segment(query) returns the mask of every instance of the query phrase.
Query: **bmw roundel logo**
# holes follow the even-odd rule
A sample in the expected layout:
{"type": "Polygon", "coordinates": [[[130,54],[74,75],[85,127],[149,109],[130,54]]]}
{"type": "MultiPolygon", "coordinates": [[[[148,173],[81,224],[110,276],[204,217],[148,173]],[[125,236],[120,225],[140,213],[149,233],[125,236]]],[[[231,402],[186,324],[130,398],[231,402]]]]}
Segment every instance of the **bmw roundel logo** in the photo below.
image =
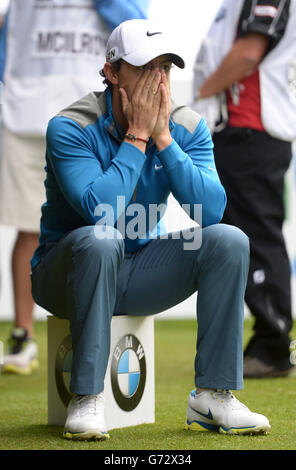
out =
{"type": "Polygon", "coordinates": [[[73,395],[70,391],[69,388],[71,374],[72,360],[73,356],[72,345],[72,339],[71,335],[67,335],[62,341],[59,346],[57,350],[55,366],[55,377],[57,389],[60,397],[66,408],[68,404],[73,395]]]}
{"type": "Polygon", "coordinates": [[[114,397],[119,407],[125,411],[131,411],[136,408],[141,400],[144,391],[146,380],[146,364],[145,353],[142,345],[138,339],[132,334],[127,334],[119,340],[113,351],[111,366],[111,384],[114,397]]]}

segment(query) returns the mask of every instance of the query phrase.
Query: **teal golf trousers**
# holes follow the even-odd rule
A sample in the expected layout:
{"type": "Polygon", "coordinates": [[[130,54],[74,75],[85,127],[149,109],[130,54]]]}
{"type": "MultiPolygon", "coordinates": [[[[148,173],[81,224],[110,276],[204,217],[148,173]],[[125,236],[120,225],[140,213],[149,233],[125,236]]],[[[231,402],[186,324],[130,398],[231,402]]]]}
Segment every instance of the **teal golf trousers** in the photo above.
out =
{"type": "Polygon", "coordinates": [[[110,349],[110,325],[113,314],[142,315],[155,314],[170,308],[184,300],[197,291],[197,339],[195,363],[195,383],[198,388],[243,389],[243,343],[244,297],[249,265],[249,240],[242,231],[230,225],[217,224],[202,229],[198,228],[189,229],[150,241],[135,253],[124,253],[124,240],[117,230],[110,228],[108,237],[100,236],[93,226],[85,226],[74,230],[57,243],[47,247],[47,253],[32,272],[32,293],[36,303],[57,317],[69,319],[73,346],[73,359],[70,388],[71,392],[78,394],[96,394],[103,390],[110,349]],[[183,249],[190,229],[192,233],[199,230],[200,244],[193,249],[183,249]]]}

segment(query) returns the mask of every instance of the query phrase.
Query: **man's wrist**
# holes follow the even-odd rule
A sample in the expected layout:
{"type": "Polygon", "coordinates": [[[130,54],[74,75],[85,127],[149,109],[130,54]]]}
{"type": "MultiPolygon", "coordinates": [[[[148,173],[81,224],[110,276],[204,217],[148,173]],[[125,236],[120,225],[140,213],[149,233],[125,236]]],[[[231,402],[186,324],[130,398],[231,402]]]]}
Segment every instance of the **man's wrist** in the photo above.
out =
{"type": "Polygon", "coordinates": [[[159,152],[163,150],[167,147],[172,143],[173,139],[170,133],[165,133],[167,134],[157,136],[157,137],[153,139],[156,146],[159,152]]]}
{"type": "Polygon", "coordinates": [[[132,133],[126,133],[124,137],[126,139],[133,142],[138,141],[145,142],[143,143],[147,144],[149,139],[147,138],[140,137],[132,133]]]}
{"type": "Polygon", "coordinates": [[[130,137],[129,140],[143,139],[142,140],[148,141],[150,136],[149,136],[147,131],[139,129],[137,129],[129,127],[126,132],[125,134],[125,138],[127,136],[133,136],[136,138],[130,137]]]}
{"type": "Polygon", "coordinates": [[[149,138],[145,132],[137,130],[130,128],[129,127],[123,138],[124,142],[127,142],[135,146],[144,153],[145,153],[146,149],[146,146],[148,142],[149,138]]]}

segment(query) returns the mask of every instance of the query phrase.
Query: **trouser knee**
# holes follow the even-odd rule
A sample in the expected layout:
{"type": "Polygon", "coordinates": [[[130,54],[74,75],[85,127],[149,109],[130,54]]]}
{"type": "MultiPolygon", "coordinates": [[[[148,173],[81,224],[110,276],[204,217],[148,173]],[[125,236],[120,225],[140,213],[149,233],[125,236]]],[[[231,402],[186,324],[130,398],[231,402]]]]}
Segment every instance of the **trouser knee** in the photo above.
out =
{"type": "Polygon", "coordinates": [[[246,258],[248,258],[250,253],[249,244],[249,239],[247,235],[240,229],[234,226],[221,224],[220,227],[223,239],[223,248],[227,254],[231,257],[235,258],[239,256],[246,258]]]}
{"type": "Polygon", "coordinates": [[[224,224],[218,224],[205,228],[203,236],[203,242],[206,246],[208,255],[213,255],[217,263],[226,259],[230,263],[235,263],[238,261],[243,261],[249,263],[249,239],[243,231],[236,227],[224,224]]]}
{"type": "Polygon", "coordinates": [[[111,262],[113,265],[115,261],[119,263],[123,260],[124,254],[124,241],[120,232],[113,227],[107,226],[88,226],[80,229],[79,238],[73,247],[74,255],[79,256],[83,254],[83,257],[91,262],[103,261],[106,263],[111,262]]]}

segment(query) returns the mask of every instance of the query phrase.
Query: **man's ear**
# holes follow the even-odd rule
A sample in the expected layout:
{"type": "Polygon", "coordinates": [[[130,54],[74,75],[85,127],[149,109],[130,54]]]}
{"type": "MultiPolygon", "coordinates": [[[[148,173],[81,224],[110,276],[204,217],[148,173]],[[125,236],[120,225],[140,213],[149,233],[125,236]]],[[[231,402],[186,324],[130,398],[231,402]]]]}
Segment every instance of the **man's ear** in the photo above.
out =
{"type": "Polygon", "coordinates": [[[118,73],[115,69],[110,62],[106,62],[104,66],[104,72],[105,76],[108,80],[108,81],[114,85],[117,85],[118,83],[118,73]]]}

